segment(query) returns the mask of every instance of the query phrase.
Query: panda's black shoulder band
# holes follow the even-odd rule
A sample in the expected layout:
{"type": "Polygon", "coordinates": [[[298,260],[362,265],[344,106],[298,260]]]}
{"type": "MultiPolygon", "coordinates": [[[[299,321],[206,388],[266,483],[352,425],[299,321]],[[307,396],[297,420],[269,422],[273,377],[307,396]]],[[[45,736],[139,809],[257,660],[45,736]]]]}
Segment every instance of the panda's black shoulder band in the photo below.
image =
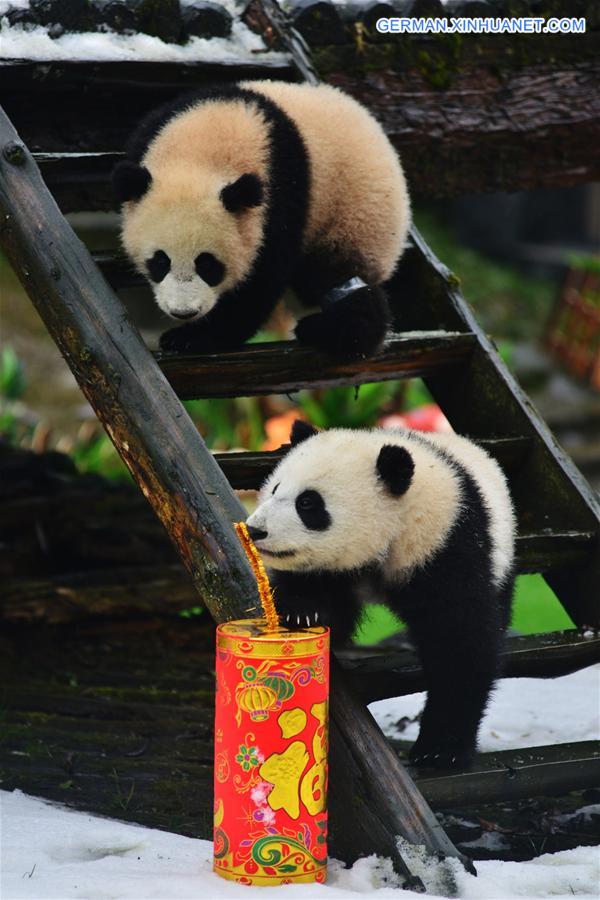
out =
{"type": "Polygon", "coordinates": [[[329,290],[323,297],[320,304],[323,310],[325,310],[359,290],[367,287],[366,283],[360,278],[356,276],[329,290]]]}

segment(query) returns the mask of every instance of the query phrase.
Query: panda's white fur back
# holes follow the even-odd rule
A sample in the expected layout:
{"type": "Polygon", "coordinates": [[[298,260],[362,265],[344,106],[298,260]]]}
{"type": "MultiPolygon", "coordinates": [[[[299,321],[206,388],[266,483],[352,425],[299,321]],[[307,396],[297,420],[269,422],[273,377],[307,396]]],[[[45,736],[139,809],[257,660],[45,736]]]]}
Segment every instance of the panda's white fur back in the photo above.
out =
{"type": "Polygon", "coordinates": [[[376,560],[388,579],[398,581],[408,578],[415,569],[431,560],[444,544],[460,511],[461,497],[460,474],[436,449],[457,461],[475,480],[489,517],[489,532],[493,580],[498,584],[509,572],[513,563],[514,518],[510,497],[504,476],[496,462],[484,451],[468,440],[454,434],[434,434],[391,429],[359,430],[332,429],[309,438],[290,451],[268,479],[261,491],[258,510],[248,521],[256,527],[267,527],[270,535],[263,544],[276,553],[289,549],[284,544],[293,545],[297,551],[293,559],[277,559],[276,567],[283,569],[306,567],[328,569],[358,568],[376,560]],[[411,453],[415,466],[412,482],[406,493],[398,498],[390,495],[378,479],[375,464],[379,451],[386,444],[403,446],[411,453]],[[316,489],[322,494],[333,521],[334,527],[307,538],[297,518],[287,515],[288,503],[300,491],[308,488],[316,489]]]}
{"type": "Polygon", "coordinates": [[[331,248],[345,247],[368,265],[363,277],[378,284],[390,277],[404,248],[411,219],[410,204],[404,174],[396,153],[378,122],[353,98],[331,85],[308,85],[266,80],[244,82],[242,86],[262,93],[279,105],[295,123],[307,148],[311,170],[311,200],[305,237],[305,246],[317,242],[331,248]]]}
{"type": "Polygon", "coordinates": [[[514,560],[514,552],[515,516],[505,475],[497,462],[480,447],[471,441],[459,435],[451,433],[429,433],[425,436],[433,443],[455,458],[469,473],[477,484],[490,520],[490,532],[492,551],[492,567],[495,580],[499,582],[512,567],[514,560]]]}

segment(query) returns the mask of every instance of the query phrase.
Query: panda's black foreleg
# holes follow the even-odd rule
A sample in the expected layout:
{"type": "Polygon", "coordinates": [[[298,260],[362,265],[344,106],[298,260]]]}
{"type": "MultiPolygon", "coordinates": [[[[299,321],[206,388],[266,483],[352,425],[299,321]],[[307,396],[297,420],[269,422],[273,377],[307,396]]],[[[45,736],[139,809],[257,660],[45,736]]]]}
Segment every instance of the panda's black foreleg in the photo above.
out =
{"type": "Polygon", "coordinates": [[[334,645],[342,644],[348,641],[353,633],[361,617],[362,605],[358,596],[358,585],[359,577],[357,573],[339,572],[310,572],[280,571],[269,570],[277,609],[282,625],[291,628],[303,627],[313,625],[322,625],[331,627],[331,638],[334,645]]]}
{"type": "Polygon", "coordinates": [[[447,590],[442,596],[429,595],[422,603],[401,607],[401,613],[416,644],[424,671],[427,689],[427,701],[422,715],[419,736],[410,753],[410,761],[417,765],[441,768],[466,767],[471,763],[476,749],[478,728],[500,667],[500,654],[505,632],[507,615],[503,599],[489,591],[471,592],[466,585],[458,592],[454,603],[447,590]]]}
{"type": "Polygon", "coordinates": [[[160,338],[160,349],[169,352],[183,352],[206,353],[231,350],[240,347],[260,330],[274,310],[282,289],[281,285],[274,283],[261,290],[250,284],[223,295],[212,310],[205,316],[191,323],[168,330],[160,338]]]}

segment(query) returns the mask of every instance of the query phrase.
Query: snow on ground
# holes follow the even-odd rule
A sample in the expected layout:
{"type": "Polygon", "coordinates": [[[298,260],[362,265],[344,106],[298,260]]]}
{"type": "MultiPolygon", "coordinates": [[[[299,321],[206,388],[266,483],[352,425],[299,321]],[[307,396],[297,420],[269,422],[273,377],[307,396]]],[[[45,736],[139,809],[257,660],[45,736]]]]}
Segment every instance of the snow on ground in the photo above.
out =
{"type": "Polygon", "coordinates": [[[49,37],[46,27],[40,26],[25,28],[20,25],[10,26],[4,16],[0,21],[0,58],[9,59],[48,60],[67,60],[72,59],[88,61],[113,60],[192,62],[235,60],[258,61],[266,56],[269,60],[286,59],[286,54],[272,51],[264,52],[265,46],[260,36],[253,33],[240,20],[233,22],[231,38],[206,38],[193,37],[184,45],[166,43],[156,37],[144,34],[119,34],[112,31],[81,33],[67,33],[56,39],[49,37]]]}
{"type": "MultiPolygon", "coordinates": [[[[600,666],[594,666],[563,677],[551,679],[504,679],[496,688],[480,730],[479,749],[485,752],[499,750],[596,739],[600,738],[600,666]]],[[[422,709],[426,694],[420,693],[395,699],[379,701],[370,705],[370,709],[380,726],[388,736],[414,741],[418,734],[418,723],[414,722],[399,728],[395,725],[404,717],[414,718],[422,709]]]]}
{"type": "MultiPolygon", "coordinates": [[[[218,900],[256,896],[262,891],[224,881],[212,872],[212,847],[211,843],[101,818],[55,806],[17,792],[0,792],[0,818],[1,838],[0,897],[4,900],[181,900],[218,900]]],[[[451,865],[459,896],[468,900],[504,900],[551,897],[555,900],[597,900],[600,887],[600,871],[597,848],[584,847],[540,857],[528,863],[477,862],[478,877],[467,875],[457,863],[451,865]]],[[[409,900],[423,895],[402,891],[388,861],[369,856],[348,869],[331,860],[327,884],[268,887],[260,893],[270,900],[356,900],[358,894],[381,900],[409,900]]],[[[431,892],[442,882],[439,864],[428,863],[421,870],[413,863],[414,871],[419,871],[431,892]]]]}

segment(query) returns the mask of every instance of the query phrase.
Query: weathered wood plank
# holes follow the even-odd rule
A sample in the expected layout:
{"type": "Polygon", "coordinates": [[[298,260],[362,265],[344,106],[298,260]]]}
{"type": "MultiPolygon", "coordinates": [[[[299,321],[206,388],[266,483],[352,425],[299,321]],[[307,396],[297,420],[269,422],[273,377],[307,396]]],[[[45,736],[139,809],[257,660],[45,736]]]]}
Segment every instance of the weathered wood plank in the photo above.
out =
{"type": "MultiPolygon", "coordinates": [[[[557,677],[600,662],[600,634],[570,630],[553,633],[511,637],[507,639],[503,654],[503,677],[557,677]]],[[[366,703],[426,690],[425,680],[418,657],[414,651],[406,649],[398,650],[388,646],[369,648],[350,648],[340,652],[340,660],[354,688],[366,703]]]]}
{"type": "Polygon", "coordinates": [[[253,344],[236,351],[220,354],[195,355],[157,353],[156,358],[163,373],[181,399],[261,395],[275,393],[292,393],[306,388],[329,387],[428,375],[467,362],[474,345],[473,337],[468,333],[433,331],[390,336],[379,353],[370,359],[344,363],[335,362],[316,351],[300,346],[294,341],[253,344]]]}
{"type": "Polygon", "coordinates": [[[592,558],[597,548],[598,537],[594,531],[559,531],[551,529],[546,529],[540,532],[527,532],[519,534],[516,539],[516,563],[519,573],[545,572],[567,565],[583,564],[592,558]]]}
{"type": "Polygon", "coordinates": [[[446,809],[456,805],[456,797],[461,796],[461,805],[477,805],[497,801],[505,802],[525,797],[558,795],[587,788],[596,788],[600,782],[600,748],[597,741],[581,742],[529,748],[492,753],[479,754],[471,770],[451,774],[420,771],[416,776],[417,785],[434,809],[446,809]]]}
{"type": "Polygon", "coordinates": [[[273,58],[249,54],[245,60],[233,58],[214,61],[181,62],[171,61],[52,60],[3,60],[0,64],[0,102],[29,148],[46,151],[121,151],[135,121],[157,106],[204,84],[250,78],[277,78],[291,81],[298,76],[288,56],[283,54],[273,58]],[[33,102],[41,90],[44,95],[44,104],[33,102]]]}
{"type": "MultiPolygon", "coordinates": [[[[85,568],[54,574],[50,572],[33,578],[25,576],[5,577],[0,602],[0,620],[13,623],[46,622],[53,625],[96,616],[121,617],[131,615],[177,615],[181,610],[198,605],[199,599],[184,569],[175,562],[149,565],[135,559],[132,564],[117,564],[109,558],[104,561],[106,567],[96,570],[89,563],[85,568]]],[[[517,567],[519,572],[539,572],[587,560],[594,547],[594,535],[590,533],[522,535],[517,538],[517,567]]],[[[166,543],[157,545],[158,555],[169,556],[166,543]]],[[[141,514],[140,523],[145,524],[149,516],[141,514]]],[[[94,508],[91,504],[88,509],[91,516],[94,508]]]]}

